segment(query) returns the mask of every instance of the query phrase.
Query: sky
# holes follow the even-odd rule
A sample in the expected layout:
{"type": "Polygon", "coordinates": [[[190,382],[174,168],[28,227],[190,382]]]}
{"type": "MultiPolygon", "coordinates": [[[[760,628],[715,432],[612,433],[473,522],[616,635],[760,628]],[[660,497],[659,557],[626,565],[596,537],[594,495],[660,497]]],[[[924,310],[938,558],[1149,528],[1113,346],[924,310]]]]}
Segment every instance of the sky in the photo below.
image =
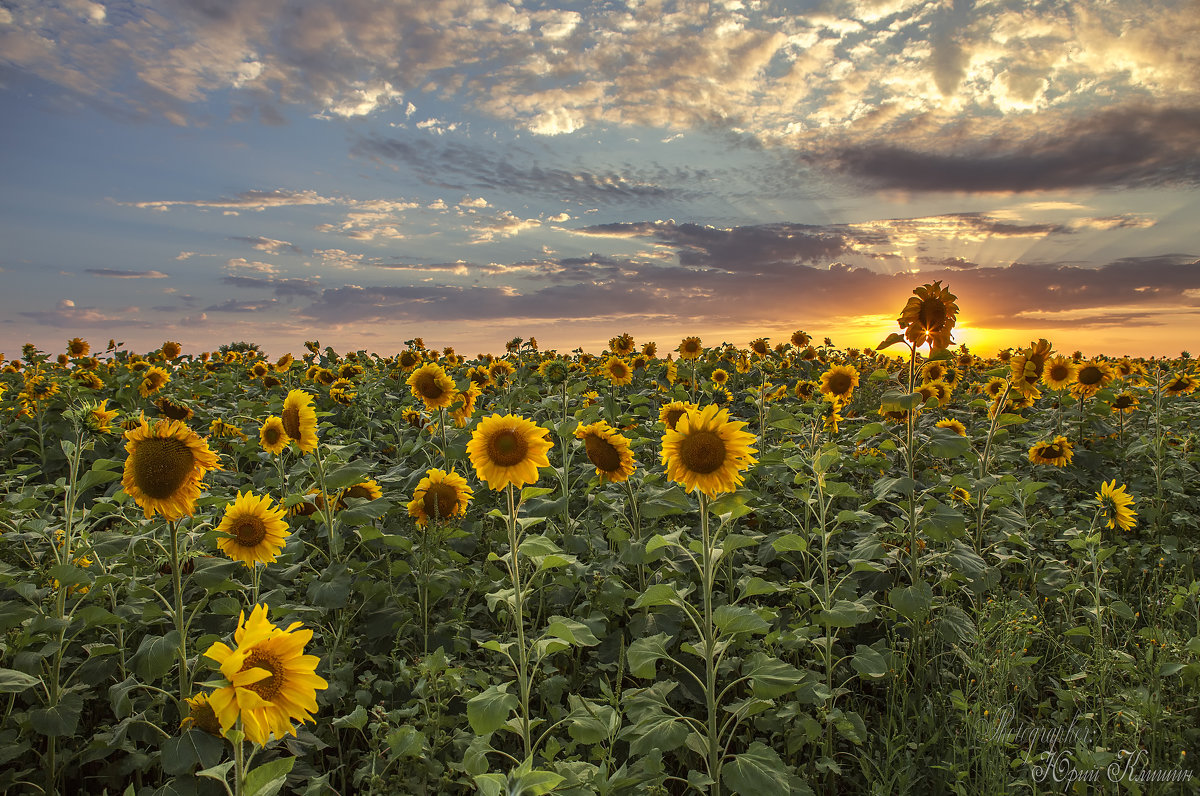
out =
{"type": "Polygon", "coordinates": [[[175,339],[190,354],[235,341],[256,342],[272,355],[300,351],[304,341],[389,355],[415,336],[470,356],[533,335],[543,348],[599,350],[624,331],[669,351],[686,335],[744,346],[761,335],[782,343],[798,328],[842,346],[871,346],[897,329],[896,318],[914,287],[939,280],[959,297],[958,341],[985,355],[1047,336],[1058,349],[1092,354],[1175,355],[1200,341],[1200,10],[1197,0],[889,0],[541,2],[465,0],[0,0],[0,351],[12,356],[25,341],[56,354],[76,335],[101,348],[112,337],[141,352],[175,339]]]}

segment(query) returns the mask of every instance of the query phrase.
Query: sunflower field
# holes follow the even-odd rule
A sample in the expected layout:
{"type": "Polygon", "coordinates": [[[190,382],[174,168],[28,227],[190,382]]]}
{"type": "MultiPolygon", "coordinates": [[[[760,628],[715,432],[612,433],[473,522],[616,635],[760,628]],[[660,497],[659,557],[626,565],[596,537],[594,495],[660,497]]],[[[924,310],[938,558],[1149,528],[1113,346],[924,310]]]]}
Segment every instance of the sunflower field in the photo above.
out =
{"type": "Polygon", "coordinates": [[[102,353],[74,337],[61,355],[27,346],[17,359],[0,358],[3,488],[0,515],[0,790],[6,793],[167,794],[835,794],[1200,793],[1200,616],[1197,368],[1189,356],[1148,360],[1059,352],[1043,338],[983,360],[953,341],[958,299],[937,282],[917,288],[876,350],[842,349],[797,330],[788,341],[712,345],[690,336],[669,348],[618,334],[602,354],[542,352],[535,340],[512,339],[505,353],[468,358],[412,339],[400,353],[337,352],[312,341],[300,357],[268,358],[251,342],[194,354],[173,342],[141,355],[112,340],[102,353]]]}

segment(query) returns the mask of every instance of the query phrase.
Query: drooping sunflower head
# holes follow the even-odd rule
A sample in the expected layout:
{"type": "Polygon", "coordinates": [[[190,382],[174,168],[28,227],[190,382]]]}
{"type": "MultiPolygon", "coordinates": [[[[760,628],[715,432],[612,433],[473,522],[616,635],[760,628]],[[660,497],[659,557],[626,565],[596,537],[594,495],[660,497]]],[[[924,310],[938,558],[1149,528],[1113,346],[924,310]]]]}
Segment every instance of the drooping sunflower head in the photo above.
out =
{"type": "Polygon", "coordinates": [[[550,466],[547,454],[553,444],[547,439],[549,431],[520,416],[493,414],[479,422],[466,449],[479,478],[488,483],[489,488],[499,491],[510,484],[518,488],[538,480],[538,468],[550,466]]]}
{"type": "Polygon", "coordinates": [[[244,494],[239,492],[234,502],[227,505],[223,519],[216,529],[222,536],[217,541],[218,547],[231,559],[252,568],[256,563],[265,564],[275,562],[290,533],[285,519],[286,509],[273,507],[270,496],[257,496],[248,491],[244,494]]]}
{"type": "Polygon", "coordinates": [[[625,360],[615,356],[607,357],[602,370],[604,374],[613,385],[621,386],[631,384],[633,377],[633,370],[625,360]]]}
{"type": "Polygon", "coordinates": [[[1164,392],[1169,395],[1176,396],[1188,395],[1194,392],[1200,384],[1196,377],[1187,373],[1180,373],[1172,376],[1166,383],[1163,388],[1164,392]]]}
{"type": "Polygon", "coordinates": [[[185,699],[189,707],[189,715],[181,721],[181,728],[194,728],[215,736],[221,737],[221,726],[212,707],[209,703],[207,694],[201,693],[185,699]]]}
{"type": "Polygon", "coordinates": [[[1064,467],[1072,461],[1073,455],[1073,447],[1065,436],[1060,435],[1049,441],[1038,442],[1029,449],[1028,456],[1031,462],[1037,464],[1046,464],[1058,467],[1064,467]]]}
{"type": "Polygon", "coordinates": [[[637,469],[630,448],[630,441],[602,420],[588,425],[578,427],[575,432],[575,437],[583,441],[587,457],[595,467],[597,475],[604,481],[624,482],[637,469]]]}
{"type": "Polygon", "coordinates": [[[355,498],[369,501],[378,499],[382,497],[382,489],[374,478],[359,482],[348,487],[342,492],[339,498],[339,508],[344,507],[346,499],[355,498]]]}
{"type": "Polygon", "coordinates": [[[1095,494],[1100,504],[1101,518],[1107,520],[1106,528],[1113,529],[1118,527],[1122,530],[1131,530],[1135,527],[1137,514],[1133,507],[1134,503],[1133,497],[1126,492],[1126,484],[1117,488],[1115,479],[1110,482],[1102,482],[1101,490],[1095,494]]]}
{"type": "Polygon", "coordinates": [[[962,422],[956,419],[949,418],[941,420],[936,423],[936,427],[949,429],[960,436],[967,436],[966,428],[962,422]]]}
{"type": "Polygon", "coordinates": [[[180,421],[160,420],[151,425],[143,419],[137,428],[125,433],[127,457],[122,478],[122,487],[144,511],[147,520],[158,512],[170,521],[194,514],[195,504],[201,492],[200,484],[207,471],[220,469],[218,457],[194,431],[180,421]]]}
{"type": "Polygon", "coordinates": [[[67,353],[72,357],[82,357],[87,356],[90,352],[90,344],[85,340],[78,337],[74,337],[69,340],[67,344],[67,353]]]}
{"type": "Polygon", "coordinates": [[[1052,353],[1052,346],[1046,339],[1042,338],[1035,342],[1031,342],[1029,347],[1012,356],[1010,360],[1011,373],[1010,378],[1014,388],[1024,395],[1030,395],[1035,398],[1040,397],[1040,392],[1036,385],[1041,378],[1047,361],[1052,353]]]}
{"type": "Polygon", "coordinates": [[[859,386],[859,373],[853,365],[834,365],[821,375],[820,391],[828,397],[845,403],[849,401],[853,394],[855,388],[859,386]]]}
{"type": "Polygon", "coordinates": [[[904,329],[905,336],[915,347],[929,343],[932,348],[948,348],[952,343],[952,332],[955,325],[958,308],[955,295],[949,292],[948,288],[943,288],[940,281],[915,288],[913,297],[909,298],[898,319],[898,325],[904,329]]]}
{"type": "Polygon", "coordinates": [[[694,360],[701,356],[704,350],[699,337],[694,337],[690,336],[683,339],[677,349],[681,359],[688,360],[694,360]]]}
{"type": "Polygon", "coordinates": [[[154,404],[160,415],[173,420],[179,420],[184,421],[192,419],[194,413],[187,405],[178,404],[165,397],[160,397],[154,404]]]}
{"type": "Polygon", "coordinates": [[[500,384],[509,379],[516,370],[507,360],[497,359],[488,366],[488,376],[492,383],[500,384]]]}
{"type": "Polygon", "coordinates": [[[103,389],[104,383],[96,373],[86,370],[74,370],[71,376],[81,385],[89,389],[96,390],[103,389]]]}
{"type": "Polygon", "coordinates": [[[1138,407],[1139,401],[1133,393],[1125,392],[1119,395],[1112,401],[1111,406],[1113,410],[1126,414],[1132,413],[1138,407]]]}
{"type": "Polygon", "coordinates": [[[277,359],[273,366],[274,371],[278,373],[286,373],[291,367],[295,360],[292,354],[287,353],[277,359]]]}
{"type": "Polygon", "coordinates": [[[302,452],[312,452],[318,444],[317,433],[317,419],[312,396],[303,390],[294,389],[289,391],[284,401],[281,417],[284,430],[289,440],[296,443],[302,452]]]}
{"type": "Polygon", "coordinates": [[[289,439],[282,420],[279,416],[271,415],[264,420],[259,432],[260,443],[264,451],[273,455],[278,455],[286,448],[289,439]]]}
{"type": "Polygon", "coordinates": [[[661,406],[659,414],[659,420],[665,425],[668,430],[674,430],[680,418],[684,416],[688,411],[698,409],[697,405],[693,403],[685,401],[674,401],[661,406]]]}
{"type": "Polygon", "coordinates": [[[953,487],[950,491],[951,498],[956,502],[962,503],[967,505],[971,505],[971,495],[969,491],[962,487],[953,487]]]}
{"type": "Polygon", "coordinates": [[[727,410],[712,405],[699,409],[692,409],[680,417],[674,428],[665,430],[662,440],[662,462],[666,465],[668,478],[684,486],[688,493],[696,489],[710,497],[722,492],[734,492],[744,479],[742,473],[757,462],[753,454],[758,451],[750,446],[756,437],[744,430],[745,422],[730,421],[727,410]]]}
{"type": "Polygon", "coordinates": [[[139,386],[139,392],[142,397],[148,397],[158,391],[167,383],[171,380],[170,374],[162,368],[157,366],[148,367],[139,386]]]}
{"type": "Polygon", "coordinates": [[[418,484],[412,500],[408,505],[408,515],[415,518],[418,526],[424,528],[431,522],[438,523],[455,516],[463,516],[473,495],[473,491],[464,478],[453,471],[448,472],[440,469],[430,469],[418,484]]]}

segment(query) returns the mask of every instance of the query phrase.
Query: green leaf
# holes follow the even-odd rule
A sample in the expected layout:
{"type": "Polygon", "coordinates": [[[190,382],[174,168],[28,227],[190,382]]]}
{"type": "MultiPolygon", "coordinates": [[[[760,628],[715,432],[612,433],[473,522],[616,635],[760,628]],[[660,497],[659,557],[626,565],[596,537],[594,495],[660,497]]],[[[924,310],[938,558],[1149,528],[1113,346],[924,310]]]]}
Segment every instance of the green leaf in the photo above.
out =
{"type": "Polygon", "coordinates": [[[223,756],[225,745],[224,740],[199,730],[190,729],[177,736],[164,740],[162,746],[161,763],[164,773],[174,776],[189,774],[198,765],[203,769],[217,764],[223,756]]]}
{"type": "Polygon", "coordinates": [[[804,679],[804,673],[795,667],[783,661],[760,652],[755,652],[748,657],[742,668],[742,674],[749,678],[753,695],[762,698],[774,698],[790,692],[799,687],[804,679]]]}
{"type": "Polygon", "coordinates": [[[111,482],[122,478],[122,472],[103,469],[98,469],[94,466],[80,478],[76,486],[76,492],[81,493],[94,486],[111,482]]]}
{"type": "Polygon", "coordinates": [[[64,694],[56,706],[32,710],[29,715],[30,723],[34,730],[39,734],[50,737],[57,737],[68,736],[75,734],[84,704],[83,696],[78,693],[64,694]]]}
{"type": "Polygon", "coordinates": [[[578,621],[558,616],[550,617],[550,623],[545,630],[545,634],[565,641],[575,646],[594,646],[599,644],[599,640],[594,634],[589,627],[578,621]]]}
{"type": "Polygon", "coordinates": [[[609,706],[586,700],[571,693],[569,701],[573,709],[568,718],[567,732],[577,742],[588,745],[596,744],[611,738],[620,727],[620,717],[616,710],[609,706]]]}
{"type": "Polygon", "coordinates": [[[520,553],[529,557],[561,554],[564,551],[554,541],[543,535],[531,535],[520,541],[519,546],[520,553]]]}
{"type": "Polygon", "coordinates": [[[357,705],[353,711],[348,715],[336,718],[332,721],[335,728],[344,728],[349,727],[355,729],[362,730],[365,726],[368,719],[368,715],[366,709],[361,705],[357,705]]]}
{"type": "Polygon", "coordinates": [[[796,533],[788,533],[781,536],[772,542],[772,546],[776,552],[802,552],[808,549],[808,541],[796,533]]]}
{"type": "Polygon", "coordinates": [[[754,510],[746,504],[746,495],[742,493],[727,493],[709,503],[709,512],[717,516],[728,516],[735,519],[750,514],[754,510]]]}
{"type": "Polygon", "coordinates": [[[750,796],[760,796],[764,794],[790,794],[789,777],[789,770],[775,750],[760,742],[752,742],[746,752],[737,755],[722,768],[722,783],[734,793],[750,796]]]}
{"type": "Polygon", "coordinates": [[[885,676],[888,672],[888,663],[886,658],[879,652],[873,648],[857,644],[854,656],[851,660],[851,666],[864,679],[877,679],[885,676]]]}
{"type": "Polygon", "coordinates": [[[851,627],[870,620],[873,612],[866,606],[858,602],[841,599],[835,602],[828,610],[818,611],[814,619],[816,623],[824,627],[851,627]]]}
{"type": "Polygon", "coordinates": [[[678,717],[655,711],[644,717],[634,726],[634,731],[639,736],[630,743],[630,752],[633,757],[641,756],[655,751],[664,752],[670,751],[683,745],[690,731],[688,724],[678,717]]]}
{"type": "Polygon", "coordinates": [[[178,631],[172,630],[164,636],[149,635],[143,638],[132,660],[135,670],[142,681],[148,683],[158,680],[170,671],[178,660],[179,636],[178,631]]]}
{"type": "Polygon", "coordinates": [[[977,637],[977,630],[969,615],[960,608],[953,606],[947,606],[939,612],[936,623],[938,633],[947,641],[953,644],[973,645],[977,637]]]}
{"type": "Polygon", "coordinates": [[[899,614],[910,621],[916,621],[926,618],[932,609],[933,597],[933,590],[926,581],[921,581],[911,586],[892,589],[888,595],[889,601],[899,614]]]}
{"type": "Polygon", "coordinates": [[[738,585],[741,593],[739,597],[743,598],[765,594],[773,594],[787,591],[787,587],[768,581],[756,576],[748,578],[743,578],[738,585]]]}
{"type": "Polygon", "coordinates": [[[251,770],[246,776],[244,796],[275,796],[283,787],[296,759],[292,757],[282,757],[251,770]]]}
{"type": "Polygon", "coordinates": [[[331,493],[366,480],[373,469],[370,463],[361,461],[346,464],[327,474],[325,480],[325,490],[331,493]]]}
{"type": "Polygon", "coordinates": [[[13,669],[0,668],[0,693],[19,693],[24,691],[29,688],[41,683],[41,679],[13,669]]]}
{"type": "Polygon", "coordinates": [[[519,702],[517,695],[505,693],[510,683],[505,683],[498,685],[492,685],[467,702],[468,719],[473,731],[478,735],[488,735],[503,726],[511,713],[517,709],[519,702]]]}
{"type": "Polygon", "coordinates": [[[720,632],[728,634],[745,633],[765,633],[770,629],[770,625],[747,606],[721,605],[713,613],[713,623],[720,632]]]}
{"type": "Polygon", "coordinates": [[[678,590],[673,583],[659,583],[651,586],[634,602],[633,609],[666,605],[672,605],[682,603],[687,594],[678,590]]]}
{"type": "Polygon", "coordinates": [[[386,741],[392,754],[397,757],[420,757],[428,743],[426,736],[415,728],[409,725],[404,725],[388,733],[386,741]]]}
{"type": "Polygon", "coordinates": [[[227,782],[228,778],[228,772],[234,767],[235,762],[231,760],[197,772],[196,775],[216,780],[223,783],[227,782]]]}
{"type": "Polygon", "coordinates": [[[342,563],[337,563],[326,568],[319,579],[311,582],[307,592],[309,601],[316,606],[332,609],[345,607],[349,597],[352,579],[351,574],[347,566],[342,563]]]}
{"type": "Polygon", "coordinates": [[[665,633],[660,633],[652,636],[644,637],[636,640],[627,648],[626,653],[629,671],[634,676],[644,678],[655,678],[655,665],[658,660],[668,657],[666,646],[669,636],[665,633]]]}
{"type": "Polygon", "coordinates": [[[896,333],[891,333],[875,347],[877,351],[882,350],[898,343],[904,342],[905,339],[903,335],[896,333]]]}
{"type": "Polygon", "coordinates": [[[530,499],[544,496],[552,493],[556,490],[553,488],[528,486],[521,489],[520,502],[524,502],[530,499]]]}

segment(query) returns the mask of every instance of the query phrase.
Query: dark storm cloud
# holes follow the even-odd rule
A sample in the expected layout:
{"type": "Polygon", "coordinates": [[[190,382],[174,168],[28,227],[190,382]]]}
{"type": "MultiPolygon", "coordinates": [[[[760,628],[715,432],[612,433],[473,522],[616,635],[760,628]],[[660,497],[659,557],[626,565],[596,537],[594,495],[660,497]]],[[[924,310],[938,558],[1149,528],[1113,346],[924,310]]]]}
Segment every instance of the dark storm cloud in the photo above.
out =
{"type": "Polygon", "coordinates": [[[716,267],[732,271],[753,271],[764,265],[787,263],[813,263],[827,261],[853,251],[851,235],[845,231],[833,231],[829,228],[797,224],[775,224],[724,229],[693,224],[677,224],[673,222],[636,222],[597,225],[575,230],[582,234],[616,237],[646,238],[677,249],[680,265],[716,267]]]}
{"type": "Polygon", "coordinates": [[[840,147],[810,160],[810,165],[826,167],[878,187],[913,191],[1022,192],[1078,188],[1195,185],[1200,182],[1200,109],[1121,107],[1077,118],[1055,132],[1035,132],[1018,141],[996,138],[957,150],[922,151],[883,143],[840,147]]]}
{"type": "Polygon", "coordinates": [[[708,173],[702,170],[657,168],[602,172],[538,165],[535,155],[511,147],[505,155],[479,148],[429,140],[370,137],[361,140],[351,149],[354,154],[376,159],[404,163],[429,184],[443,188],[468,191],[491,190],[533,195],[573,203],[653,202],[693,196],[693,189],[670,187],[671,184],[697,183],[708,178],[708,173]],[[518,156],[529,162],[519,163],[514,156],[518,156]]]}
{"type": "Polygon", "coordinates": [[[130,279],[137,279],[141,278],[152,279],[166,278],[167,274],[156,270],[140,271],[106,268],[87,268],[84,272],[94,276],[107,278],[130,279]]]}

